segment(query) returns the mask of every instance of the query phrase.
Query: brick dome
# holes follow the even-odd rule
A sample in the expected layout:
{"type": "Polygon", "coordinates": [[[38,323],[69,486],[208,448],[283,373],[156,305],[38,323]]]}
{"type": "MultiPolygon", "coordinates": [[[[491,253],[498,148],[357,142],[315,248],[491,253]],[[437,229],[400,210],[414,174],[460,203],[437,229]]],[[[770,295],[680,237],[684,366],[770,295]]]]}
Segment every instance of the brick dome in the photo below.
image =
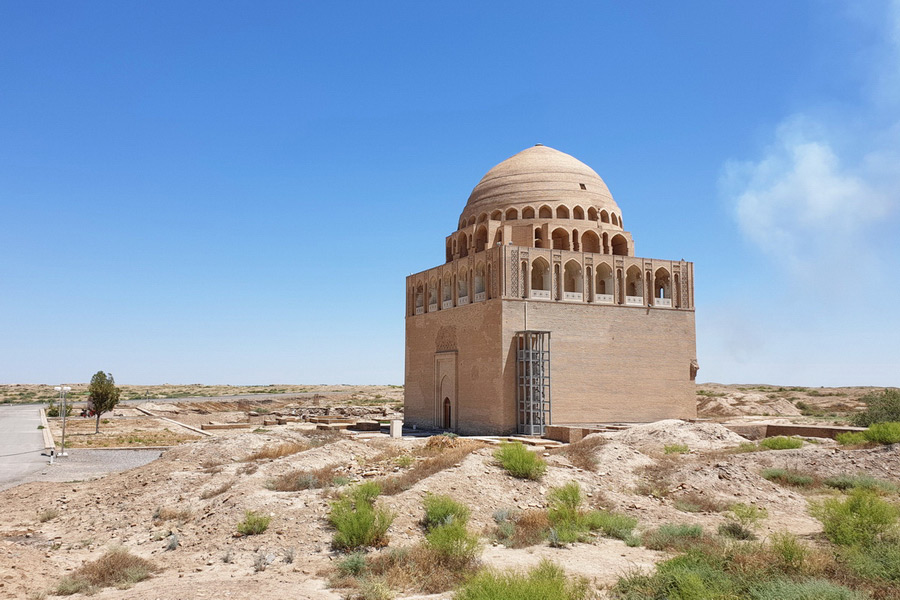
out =
{"type": "Polygon", "coordinates": [[[461,216],[461,221],[482,213],[530,206],[536,209],[545,204],[553,208],[563,204],[571,210],[578,205],[586,211],[592,208],[621,214],[605,183],[593,169],[570,155],[539,144],[522,151],[491,168],[472,191],[461,216]]]}

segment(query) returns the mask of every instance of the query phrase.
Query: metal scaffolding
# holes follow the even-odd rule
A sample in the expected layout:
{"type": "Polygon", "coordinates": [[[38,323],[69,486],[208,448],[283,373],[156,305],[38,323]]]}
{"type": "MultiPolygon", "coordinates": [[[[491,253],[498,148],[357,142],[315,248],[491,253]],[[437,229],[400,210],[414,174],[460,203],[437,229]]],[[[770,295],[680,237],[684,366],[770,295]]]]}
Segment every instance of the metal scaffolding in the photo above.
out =
{"type": "Polygon", "coordinates": [[[545,427],[551,424],[550,347],[550,331],[541,331],[528,330],[516,332],[517,409],[518,433],[525,435],[543,435],[545,427]]]}

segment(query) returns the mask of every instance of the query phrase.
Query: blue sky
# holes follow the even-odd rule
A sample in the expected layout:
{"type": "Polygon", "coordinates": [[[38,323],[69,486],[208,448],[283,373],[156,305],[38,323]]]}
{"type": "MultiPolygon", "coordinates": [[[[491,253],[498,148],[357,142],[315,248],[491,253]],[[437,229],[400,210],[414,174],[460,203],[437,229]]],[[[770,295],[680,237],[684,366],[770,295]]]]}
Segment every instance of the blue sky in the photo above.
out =
{"type": "Polygon", "coordinates": [[[453,230],[470,191],[489,167],[538,141],[576,156],[602,175],[621,208],[639,255],[695,261],[699,380],[814,385],[900,385],[898,204],[900,193],[900,2],[851,2],[505,3],[93,2],[87,3],[3,2],[0,11],[0,383],[86,381],[98,368],[113,372],[120,383],[403,383],[404,276],[443,262],[443,237],[453,230]]]}

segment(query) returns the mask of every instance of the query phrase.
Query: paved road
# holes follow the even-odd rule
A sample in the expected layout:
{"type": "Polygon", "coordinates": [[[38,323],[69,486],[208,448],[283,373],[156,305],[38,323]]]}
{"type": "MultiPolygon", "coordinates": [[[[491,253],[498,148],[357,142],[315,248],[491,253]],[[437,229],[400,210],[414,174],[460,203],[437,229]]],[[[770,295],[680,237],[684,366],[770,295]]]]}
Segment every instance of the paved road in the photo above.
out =
{"type": "Polygon", "coordinates": [[[49,459],[42,455],[44,448],[43,435],[37,427],[41,424],[38,407],[34,406],[1,405],[0,410],[0,490],[8,486],[4,484],[19,480],[45,466],[49,459]]]}

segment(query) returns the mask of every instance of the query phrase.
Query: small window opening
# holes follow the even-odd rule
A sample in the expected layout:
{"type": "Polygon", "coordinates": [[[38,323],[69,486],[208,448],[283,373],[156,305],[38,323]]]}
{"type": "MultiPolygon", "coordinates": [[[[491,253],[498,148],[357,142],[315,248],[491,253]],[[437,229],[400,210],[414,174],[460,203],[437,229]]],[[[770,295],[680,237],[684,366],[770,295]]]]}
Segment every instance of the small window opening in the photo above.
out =
{"type": "Polygon", "coordinates": [[[584,183],[580,183],[580,189],[582,190],[586,190],[586,185],[584,183]]]}

